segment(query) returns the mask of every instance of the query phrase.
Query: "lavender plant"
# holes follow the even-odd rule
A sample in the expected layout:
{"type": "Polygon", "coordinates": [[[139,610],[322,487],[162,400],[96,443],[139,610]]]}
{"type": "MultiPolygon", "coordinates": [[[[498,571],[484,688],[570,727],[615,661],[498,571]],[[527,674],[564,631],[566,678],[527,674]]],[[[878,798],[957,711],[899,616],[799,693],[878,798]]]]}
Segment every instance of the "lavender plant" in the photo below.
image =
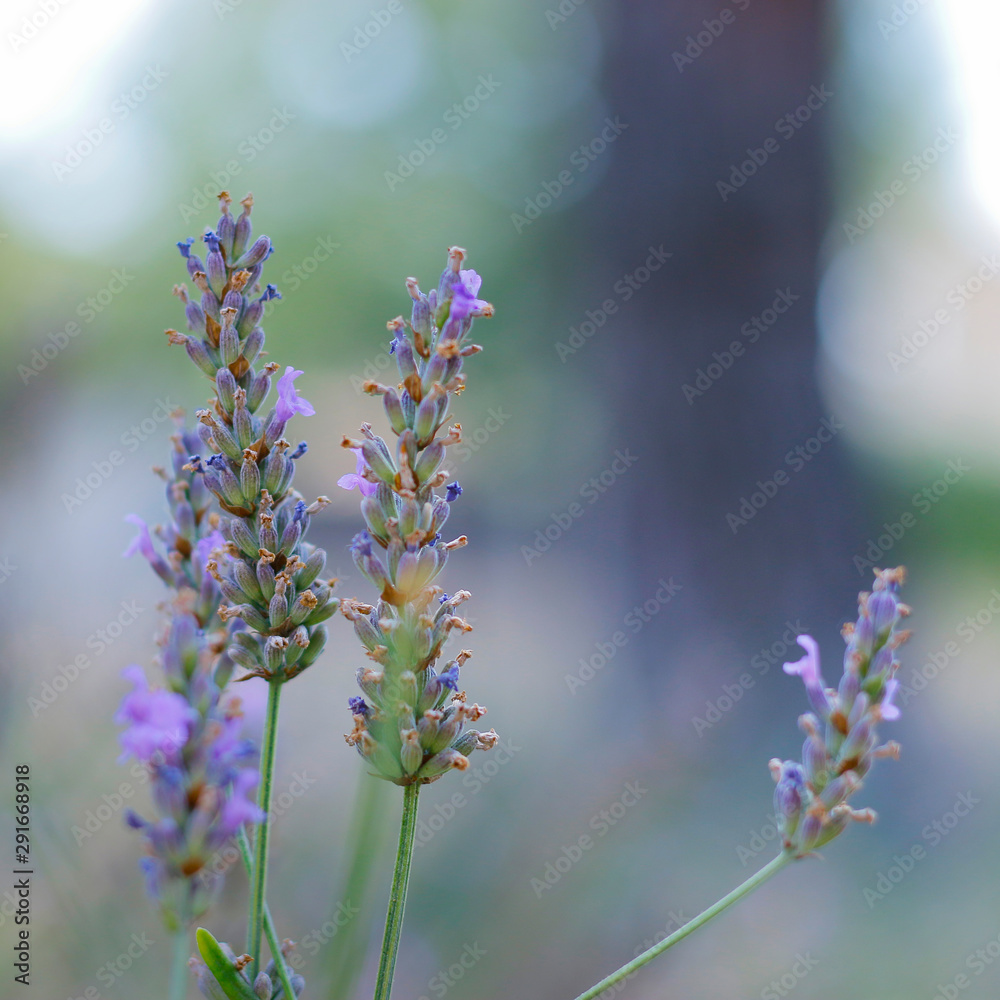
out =
{"type": "MultiPolygon", "coordinates": [[[[452,400],[465,389],[464,360],[482,350],[470,340],[474,319],[493,316],[476,271],[462,268],[466,251],[453,246],[437,287],[425,294],[410,277],[411,316],[388,323],[400,380],[395,387],[367,381],[365,391],[382,399],[393,445],[364,423],[359,437],[342,440],[355,456],[355,471],[340,478],[339,487],[359,491],[364,527],[349,545],[354,562],[376,591],[370,603],[333,597],[334,580],[320,581],[327,556],[305,538],[311,519],[328,501],[323,497],[308,505],[292,487],[296,462],[307,452],[305,441],[294,448],[283,435],[291,417],[315,413],[293,385],[302,372],[289,366],[278,380],[276,403],[263,411],[278,364],[255,366],[263,356],[265,304],[281,296],[272,284],[259,291],[263,264],[273,250],[265,235],[251,242],[250,195],[234,220],[224,191],[217,228],[204,234],[205,262],[192,253],[192,238],[178,244],[201,299],[176,286],[191,334],[166,331],[213,383],[211,406],[198,411],[197,433],[177,423],[170,470],[159,470],[167,485],[168,523],[154,532],[132,514],[139,533],[125,554],[141,553],[169,589],[166,623],[158,639],[163,686],[152,690],[141,667],[124,671],[134,687],[121,704],[123,759],[133,756],[150,768],[155,817],[127,816],[129,825],[142,832],[148,856],[141,862],[149,889],[176,941],[170,1000],[184,997],[190,925],[207,911],[219,886],[210,861],[223,845],[236,840],[252,885],[245,954],[239,954],[201,927],[196,936],[200,960],[192,963],[202,993],[213,1000],[290,1000],[305,989],[304,979],[291,973],[266,902],[269,816],[281,687],[316,661],[327,640],[326,622],[338,609],[350,620],[370,662],[356,671],[360,694],[348,700],[354,728],[346,735],[373,777],[403,788],[401,826],[374,998],[389,1000],[403,921],[421,786],[468,767],[471,752],[493,748],[498,734],[471,728],[486,712],[459,688],[470,652],[464,649],[438,667],[451,632],[472,630],[456,612],[471,596],[461,589],[449,597],[436,582],[452,551],[468,543],[464,534],[445,542],[442,532],[462,488],[444,468],[448,448],[461,442],[461,425],[451,419],[452,400]],[[247,738],[232,684],[253,679],[268,683],[268,702],[261,751],[247,738]],[[272,961],[262,962],[262,936],[267,936],[272,961]]],[[[849,804],[877,758],[899,756],[896,742],[880,743],[878,725],[896,719],[898,649],[910,634],[900,627],[909,610],[899,599],[902,568],[876,571],[873,591],[859,594],[857,622],[843,626],[846,652],[837,688],[824,685],[816,640],[803,634],[804,657],[783,669],[802,678],[811,710],[798,719],[805,739],[800,760],[773,759],[774,803],[783,841],[777,858],[693,920],[580,995],[578,1000],[595,1000],[796,860],[812,856],[855,822],[873,822],[874,811],[849,804]]],[[[360,887],[371,869],[359,834],[354,869],[360,887]]],[[[351,984],[340,982],[336,994],[346,996],[351,984]]]]}
{"type": "Polygon", "coordinates": [[[435,492],[450,478],[442,466],[448,446],[461,442],[461,425],[449,424],[451,399],[466,387],[462,361],[482,349],[468,340],[475,318],[492,316],[493,306],[477,297],[482,282],[476,271],[460,269],[466,251],[452,246],[437,288],[424,295],[413,277],[406,284],[413,302],[410,324],[400,316],[388,324],[401,381],[397,388],[367,381],[364,391],[381,397],[396,444],[393,449],[365,423],[359,439],[344,438],[343,444],[356,454],[356,472],[340,478],[340,487],[359,490],[366,527],[350,545],[354,562],[378,592],[374,605],[344,600],[341,607],[375,666],[360,667],[356,676],[363,696],[349,700],[355,728],[347,737],[376,775],[404,788],[402,825],[375,995],[376,1000],[389,998],[412,858],[419,788],[454,769],[465,770],[471,752],[493,748],[497,733],[465,729],[465,723],[478,721],[487,711],[458,690],[461,669],[472,653],[464,649],[439,672],[435,666],[451,631],[470,632],[471,626],[453,612],[471,596],[466,590],[448,596],[434,582],[452,551],[467,544],[465,535],[443,542],[441,531],[462,489],[457,481],[447,485],[443,496],[435,492]]]}
{"type": "MultiPolygon", "coordinates": [[[[304,540],[312,516],[329,501],[322,497],[308,505],[292,487],[296,461],[307,452],[305,441],[293,449],[283,433],[295,414],[312,415],[314,408],[297,394],[294,383],[302,372],[289,366],[278,381],[277,403],[260,416],[278,365],[270,362],[255,369],[266,339],[261,323],[266,303],[281,296],[270,283],[258,297],[263,264],[273,251],[267,235],[252,241],[252,197],[248,195],[238,220],[229,213],[231,198],[223,191],[217,228],[201,237],[208,248],[204,262],[191,252],[193,237],[177,244],[201,299],[193,302],[183,284],[174,289],[184,304],[189,335],[167,330],[168,342],[181,345],[214,387],[210,407],[198,411],[198,436],[186,431],[175,438],[174,475],[167,488],[173,522],[160,532],[166,551],[160,555],[145,524],[133,546],[147,557],[162,580],[176,590],[162,663],[170,690],[149,693],[140,686],[124,702],[118,719],[133,725],[123,736],[124,745],[165,754],[155,773],[156,800],[164,818],[152,825],[136,819],[155,853],[153,889],[161,900],[166,879],[180,880],[163,909],[170,925],[179,929],[178,954],[186,948],[188,923],[206,909],[207,897],[199,892],[208,852],[236,833],[247,851],[243,823],[256,823],[247,945],[248,958],[237,971],[252,978],[258,995],[291,997],[305,985],[289,976],[272,926],[267,927],[274,971],[280,980],[272,993],[271,977],[261,964],[261,942],[268,920],[265,900],[270,803],[281,686],[315,662],[327,640],[325,622],[339,607],[330,582],[320,581],[326,552],[304,540]],[[233,723],[220,708],[220,696],[236,665],[247,671],[238,679],[264,678],[269,688],[259,776],[237,766],[252,750],[235,736],[233,723]],[[254,807],[243,796],[260,780],[260,793],[254,807]],[[152,727],[160,736],[139,739],[144,727],[152,727]],[[208,511],[211,496],[221,510],[208,511]]],[[[235,967],[213,938],[201,948],[213,978],[228,980],[235,967]]],[[[183,996],[183,978],[175,976],[174,996],[183,996]]]]}
{"type": "Polygon", "coordinates": [[[794,860],[809,857],[840,834],[853,821],[872,823],[876,817],[873,809],[854,810],[848,803],[877,758],[898,758],[899,745],[893,741],[880,745],[876,727],[881,720],[892,721],[900,716],[893,700],[898,684],[894,677],[899,668],[897,651],[910,635],[898,626],[911,610],[897,599],[906,572],[901,568],[876,571],[873,591],[859,593],[857,623],[847,623],[842,631],[846,644],[842,676],[837,689],[826,688],[821,675],[817,642],[806,634],[798,638],[806,654],[800,661],[784,664],[784,672],[802,677],[813,712],[800,715],[799,726],[805,735],[801,762],[772,759],[768,765],[776,784],[773,802],[783,838],[780,854],[749,879],[682,927],[580,995],[576,1000],[593,1000],[737,902],[794,860]]]}

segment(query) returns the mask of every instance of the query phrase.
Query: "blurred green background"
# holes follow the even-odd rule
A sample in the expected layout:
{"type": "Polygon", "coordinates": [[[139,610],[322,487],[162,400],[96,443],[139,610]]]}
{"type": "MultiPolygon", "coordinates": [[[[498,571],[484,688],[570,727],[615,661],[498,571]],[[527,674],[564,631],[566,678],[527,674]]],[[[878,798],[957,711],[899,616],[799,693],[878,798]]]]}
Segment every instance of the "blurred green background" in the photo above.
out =
{"type": "MultiPolygon", "coordinates": [[[[774,850],[768,758],[798,754],[802,687],[779,671],[798,628],[819,639],[831,681],[842,653],[838,631],[874,565],[907,564],[915,635],[905,654],[901,761],[879,767],[857,799],[879,810],[879,824],[850,832],[625,984],[622,997],[932,997],[965,973],[963,996],[988,998],[1000,988],[997,862],[998,529],[997,234],[996,11],[982,2],[700,3],[592,0],[525,2],[178,0],[12,0],[3,10],[0,205],[3,369],[0,722],[0,842],[11,844],[13,765],[32,766],[34,989],[52,998],[159,996],[165,989],[168,948],[137,871],[140,842],[121,822],[120,785],[141,813],[148,792],[116,759],[120,670],[131,661],[151,667],[162,587],[144,564],[119,558],[132,533],[123,515],[161,518],[161,490],[149,467],[165,461],[170,426],[161,404],[200,407],[208,386],[160,331],[184,321],[170,288],[187,277],[173,243],[215,224],[217,191],[255,194],[254,225],[277,245],[266,274],[284,293],[265,321],[272,360],[306,370],[297,385],[318,411],[296,431],[310,442],[296,486],[334,500],[314,526],[345,596],[371,596],[345,549],[359,522],[356,499],[334,485],[353,465],[339,440],[382,411],[356,387],[386,366],[385,322],[408,308],[405,277],[433,286],[451,243],[465,246],[498,315],[476,327],[485,352],[468,363],[469,387],[457,404],[469,447],[450,458],[465,489],[452,520],[472,543],[449,562],[443,585],[472,590],[473,658],[462,680],[508,748],[427,788],[394,997],[572,997],[743,879],[774,850]],[[744,525],[731,519],[778,469],[790,478],[744,525]],[[586,833],[595,843],[548,889],[539,888],[549,867],[586,833]],[[82,654],[88,665],[45,702],[43,693],[82,654]],[[813,456],[807,443],[826,418],[839,432],[813,456]],[[101,481],[80,504],[66,498],[95,469],[101,481]],[[783,289],[796,298],[785,316],[765,312],[783,289]],[[584,513],[559,533],[553,527],[576,500],[584,513]],[[976,800],[968,815],[951,823],[960,795],[976,800]]],[[[310,996],[327,996],[332,918],[343,899],[341,861],[362,766],[343,740],[359,653],[348,623],[335,621],[327,653],[284,697],[275,792],[288,794],[274,827],[270,903],[282,935],[298,940],[310,996]]],[[[378,866],[374,925],[357,996],[370,995],[400,801],[386,786],[379,828],[364,832],[378,866]]],[[[236,870],[207,922],[219,939],[242,940],[246,885],[236,870]]],[[[13,997],[10,911],[0,901],[1,997],[13,997]]],[[[244,690],[249,718],[260,720],[260,691],[244,690]]]]}

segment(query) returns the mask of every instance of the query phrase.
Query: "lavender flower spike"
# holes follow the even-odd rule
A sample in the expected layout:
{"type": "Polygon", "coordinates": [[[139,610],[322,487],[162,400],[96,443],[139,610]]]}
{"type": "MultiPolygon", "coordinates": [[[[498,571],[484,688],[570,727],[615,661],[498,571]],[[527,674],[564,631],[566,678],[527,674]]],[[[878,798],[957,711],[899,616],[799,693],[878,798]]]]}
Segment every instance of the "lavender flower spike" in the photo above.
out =
{"type": "Polygon", "coordinates": [[[875,729],[880,722],[898,720],[900,712],[892,702],[898,688],[896,651],[910,635],[898,626],[910,609],[898,600],[898,592],[906,574],[902,568],[877,571],[873,593],[860,593],[858,623],[845,625],[843,633],[847,645],[843,676],[837,690],[825,689],[820,672],[818,644],[810,636],[800,636],[798,641],[808,653],[800,661],[784,664],[785,673],[801,675],[816,715],[806,713],[799,722],[806,735],[802,763],[774,759],[769,763],[776,785],[774,803],[783,837],[784,851],[801,858],[832,840],[852,821],[872,822],[876,817],[871,809],[855,810],[846,801],[857,790],[877,757],[898,757],[898,744],[892,742],[879,746],[875,729]]]}
{"type": "Polygon", "coordinates": [[[434,583],[451,551],[467,544],[464,535],[445,543],[440,533],[462,488],[453,481],[443,497],[437,492],[452,478],[442,467],[448,447],[461,441],[460,426],[448,426],[450,401],[464,387],[463,360],[481,349],[467,340],[474,317],[492,315],[492,306],[476,298],[481,282],[476,272],[460,270],[465,251],[453,246],[439,288],[426,296],[412,277],[406,284],[414,306],[409,326],[401,317],[389,322],[401,383],[397,388],[366,382],[367,393],[383,396],[388,423],[399,441],[391,447],[365,423],[359,440],[345,438],[343,444],[357,455],[357,471],[339,479],[341,488],[360,488],[366,530],[356,536],[350,549],[356,564],[379,593],[373,605],[348,600],[341,604],[374,665],[360,669],[357,679],[365,697],[350,699],[354,728],[346,737],[378,776],[403,786],[419,786],[436,780],[451,769],[465,770],[473,750],[493,748],[497,734],[464,729],[486,712],[479,704],[468,704],[458,682],[460,670],[472,654],[464,649],[440,671],[435,667],[450,632],[472,630],[454,611],[471,595],[461,590],[449,598],[434,583]]]}
{"type": "Polygon", "coordinates": [[[148,768],[157,818],[149,821],[130,811],[127,823],[145,834],[149,856],[142,861],[150,894],[158,902],[168,928],[180,928],[207,910],[221,881],[208,867],[216,853],[237,831],[244,822],[258,822],[262,815],[248,795],[259,782],[254,745],[241,737],[242,722],[238,715],[220,705],[220,689],[209,679],[216,654],[207,645],[195,619],[181,614],[172,621],[165,648],[195,666],[188,676],[168,675],[176,690],[150,690],[140,667],[128,667],[124,674],[135,686],[124,699],[115,721],[128,727],[120,735],[124,757],[133,756],[148,768]]]}

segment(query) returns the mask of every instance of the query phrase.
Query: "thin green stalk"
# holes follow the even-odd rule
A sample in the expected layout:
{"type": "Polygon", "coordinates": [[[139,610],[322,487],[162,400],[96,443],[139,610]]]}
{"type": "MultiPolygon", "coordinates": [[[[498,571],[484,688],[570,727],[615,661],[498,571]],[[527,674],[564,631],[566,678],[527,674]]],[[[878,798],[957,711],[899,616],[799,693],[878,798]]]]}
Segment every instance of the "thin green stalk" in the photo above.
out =
{"type": "Polygon", "coordinates": [[[731,905],[747,895],[782,869],[793,859],[793,855],[784,852],[728,894],[659,943],[653,946],[580,995],[576,1000],[593,1000],[606,990],[620,982],[718,915],[731,905]]]}
{"type": "Polygon", "coordinates": [[[389,1000],[402,924],[415,835],[419,788],[418,783],[405,786],[399,842],[375,991],[373,1000],[389,1000]]]}
{"type": "Polygon", "coordinates": [[[276,677],[269,681],[269,691],[261,757],[261,781],[258,805],[265,815],[258,827],[255,843],[255,853],[247,937],[247,951],[252,957],[254,974],[260,971],[260,959],[266,892],[267,858],[271,801],[277,732],[277,723],[282,680],[276,677]]]}
{"type": "Polygon", "coordinates": [[[354,915],[331,941],[327,951],[326,973],[330,983],[329,1000],[351,1000],[364,964],[372,921],[371,888],[383,849],[385,828],[383,817],[390,785],[361,772],[356,790],[350,829],[344,855],[347,860],[342,870],[341,888],[337,897],[338,905],[348,907],[354,915]]]}
{"type": "Polygon", "coordinates": [[[174,932],[174,945],[169,986],[169,1000],[185,1000],[187,993],[187,978],[189,974],[188,962],[190,955],[188,924],[182,921],[182,926],[174,932]]]}
{"type": "MultiPolygon", "coordinates": [[[[280,941],[268,906],[265,900],[264,909],[264,932],[276,966],[280,980],[284,988],[286,998],[294,1000],[295,994],[290,981],[290,975],[280,947],[280,941]]],[[[237,836],[238,845],[248,877],[252,877],[253,867],[250,844],[244,827],[240,827],[237,836]]]]}

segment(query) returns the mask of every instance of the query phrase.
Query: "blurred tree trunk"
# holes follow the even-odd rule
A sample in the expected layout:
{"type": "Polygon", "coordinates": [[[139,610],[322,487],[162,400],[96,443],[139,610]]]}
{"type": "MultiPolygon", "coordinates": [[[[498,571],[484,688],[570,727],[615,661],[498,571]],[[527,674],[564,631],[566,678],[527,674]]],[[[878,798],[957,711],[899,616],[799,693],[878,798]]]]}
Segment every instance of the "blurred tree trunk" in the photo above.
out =
{"type": "Polygon", "coordinates": [[[630,597],[638,602],[652,596],[657,578],[670,574],[684,587],[680,630],[646,629],[643,661],[653,670],[665,669],[678,641],[695,642],[701,625],[745,628],[770,642],[777,624],[789,616],[846,616],[842,592],[856,577],[851,558],[860,545],[855,489],[838,437],[796,472],[785,454],[816,433],[823,418],[831,416],[815,385],[815,304],[819,250],[828,212],[826,143],[838,108],[823,50],[824,5],[819,2],[730,4],[720,20],[721,3],[627,2],[618,7],[617,37],[610,45],[607,86],[610,110],[629,126],[590,211],[596,243],[607,252],[591,288],[634,271],[660,243],[674,256],[627,302],[588,355],[593,374],[616,397],[617,438],[639,455],[640,475],[624,476],[622,490],[628,492],[627,543],[631,566],[639,567],[630,597]],[[789,479],[754,517],[734,531],[725,518],[780,469],[789,479]],[[781,291],[795,300],[753,343],[740,329],[771,307],[781,291]],[[787,122],[811,95],[814,111],[805,121],[787,122]],[[763,154],[740,185],[733,169],[763,154]],[[735,340],[746,349],[728,368],[725,354],[735,340]],[[684,384],[705,390],[686,399],[684,384]],[[698,368],[715,380],[695,383],[698,368]]]}

